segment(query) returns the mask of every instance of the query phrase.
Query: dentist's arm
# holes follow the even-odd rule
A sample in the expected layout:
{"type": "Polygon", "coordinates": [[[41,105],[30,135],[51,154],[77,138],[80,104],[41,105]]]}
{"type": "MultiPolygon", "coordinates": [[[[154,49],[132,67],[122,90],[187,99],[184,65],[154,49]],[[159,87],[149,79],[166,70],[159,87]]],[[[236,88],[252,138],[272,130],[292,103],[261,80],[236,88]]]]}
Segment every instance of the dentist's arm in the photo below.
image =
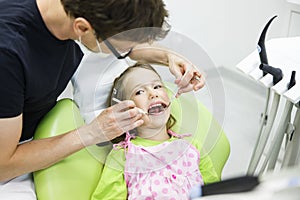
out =
{"type": "Polygon", "coordinates": [[[0,119],[0,181],[5,181],[20,175],[41,169],[45,168],[60,160],[74,152],[80,150],[83,146],[79,138],[74,131],[72,132],[54,137],[40,140],[36,140],[18,145],[21,134],[22,126],[22,115],[19,116],[11,118],[0,119]]]}
{"type": "Polygon", "coordinates": [[[130,130],[142,124],[141,115],[135,105],[132,101],[124,101],[120,103],[104,110],[94,121],[75,130],[58,136],[37,140],[35,140],[21,144],[18,143],[21,136],[22,124],[22,115],[11,118],[0,118],[0,182],[8,180],[21,175],[48,167],[77,151],[85,147],[110,140],[122,134],[126,131],[130,130]]]}

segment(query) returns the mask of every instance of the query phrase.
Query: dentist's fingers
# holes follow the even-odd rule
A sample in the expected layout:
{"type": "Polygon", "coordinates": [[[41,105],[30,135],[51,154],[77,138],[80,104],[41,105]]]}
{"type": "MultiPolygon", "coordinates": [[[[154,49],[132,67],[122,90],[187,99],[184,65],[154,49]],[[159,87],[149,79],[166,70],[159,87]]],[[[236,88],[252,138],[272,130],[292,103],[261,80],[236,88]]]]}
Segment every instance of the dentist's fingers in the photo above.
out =
{"type": "MultiPolygon", "coordinates": [[[[129,109],[131,110],[125,111],[120,115],[123,115],[120,119],[119,123],[118,123],[122,130],[123,128],[124,132],[128,131],[125,127],[129,126],[130,127],[136,122],[140,120],[143,116],[143,114],[142,114],[138,111],[136,107],[134,108],[129,109]]],[[[134,128],[128,129],[131,130],[137,127],[132,127],[134,128]]]]}
{"type": "Polygon", "coordinates": [[[183,93],[189,92],[193,90],[196,91],[202,88],[205,84],[205,80],[204,75],[201,74],[201,73],[190,70],[190,72],[185,73],[184,77],[183,75],[183,80],[181,80],[180,84],[179,81],[178,80],[178,85],[181,84],[183,86],[179,87],[177,94],[176,95],[176,97],[177,97],[181,95],[183,93]]]}
{"type": "Polygon", "coordinates": [[[141,119],[141,115],[138,110],[135,106],[134,102],[127,100],[128,101],[123,101],[117,104],[106,109],[95,119],[89,124],[79,129],[78,133],[82,141],[83,145],[87,146],[104,142],[111,140],[121,135],[125,132],[133,129],[145,123],[141,119]]]}
{"type": "Polygon", "coordinates": [[[200,72],[196,67],[189,62],[183,59],[182,58],[175,54],[168,54],[168,60],[170,72],[174,75],[176,79],[175,82],[179,88],[178,92],[177,97],[182,93],[187,92],[193,91],[192,90],[196,91],[200,89],[204,86],[205,82],[204,76],[200,72]]]}
{"type": "Polygon", "coordinates": [[[202,74],[198,72],[195,72],[193,78],[192,77],[191,83],[193,86],[193,90],[196,91],[204,87],[205,83],[205,75],[202,74]]]}
{"type": "Polygon", "coordinates": [[[182,77],[181,78],[181,79],[174,80],[176,81],[174,82],[178,85],[179,89],[181,88],[185,88],[187,85],[188,87],[188,85],[192,79],[194,75],[194,72],[192,70],[186,69],[185,70],[185,71],[182,77]]]}
{"type": "Polygon", "coordinates": [[[137,108],[133,101],[129,100],[124,100],[126,101],[122,101],[115,105],[113,106],[115,107],[117,111],[115,114],[115,116],[118,122],[117,124],[118,124],[121,130],[123,130],[123,132],[125,132],[137,127],[135,123],[141,121],[142,115],[139,110],[139,108],[137,108]],[[132,129],[130,129],[126,128],[128,127],[132,129]]]}
{"type": "Polygon", "coordinates": [[[129,118],[120,122],[120,124],[119,124],[122,130],[124,130],[124,132],[126,132],[135,128],[142,125],[142,123],[143,125],[143,120],[141,120],[141,119],[142,114],[139,114],[133,118],[129,118]],[[141,124],[140,120],[141,121],[142,121],[142,122],[141,124]]]}
{"type": "Polygon", "coordinates": [[[185,65],[183,60],[181,59],[176,55],[172,54],[168,54],[168,63],[170,72],[175,76],[176,80],[180,80],[182,77],[185,71],[185,65]]]}
{"type": "Polygon", "coordinates": [[[115,106],[119,109],[120,115],[120,119],[123,120],[131,119],[137,117],[138,119],[142,117],[144,113],[144,111],[136,106],[133,101],[129,100],[124,100],[126,101],[121,101],[116,105],[115,106]],[[125,108],[124,106],[125,104],[125,108]],[[127,103],[129,104],[126,104],[127,103]]]}
{"type": "Polygon", "coordinates": [[[181,94],[192,91],[192,90],[196,91],[203,87],[205,85],[205,81],[204,78],[199,78],[198,76],[194,78],[193,78],[188,85],[184,86],[186,87],[179,88],[178,92],[176,96],[177,97],[179,97],[181,94]]]}

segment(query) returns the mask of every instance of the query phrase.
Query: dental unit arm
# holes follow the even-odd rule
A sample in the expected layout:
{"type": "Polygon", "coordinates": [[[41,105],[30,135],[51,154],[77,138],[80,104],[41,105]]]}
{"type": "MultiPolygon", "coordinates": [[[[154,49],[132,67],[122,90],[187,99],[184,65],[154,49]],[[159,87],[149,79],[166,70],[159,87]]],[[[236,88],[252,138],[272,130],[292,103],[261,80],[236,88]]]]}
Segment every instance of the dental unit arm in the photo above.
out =
{"type": "MultiPolygon", "coordinates": [[[[269,132],[270,132],[273,125],[273,122],[275,118],[278,106],[279,100],[279,96],[275,94],[273,102],[271,106],[270,118],[271,118],[267,124],[268,118],[269,103],[271,90],[269,87],[267,90],[266,102],[264,110],[262,114],[262,122],[260,126],[258,137],[251,158],[248,168],[247,173],[249,176],[254,174],[265,147],[265,145],[269,136],[269,132]]],[[[260,62],[259,68],[262,72],[263,77],[269,74],[273,75],[273,85],[277,84],[282,78],[282,72],[280,69],[269,66],[268,61],[265,44],[265,39],[267,31],[271,23],[277,16],[273,16],[267,23],[263,29],[258,41],[257,48],[259,54],[260,62]]]]}

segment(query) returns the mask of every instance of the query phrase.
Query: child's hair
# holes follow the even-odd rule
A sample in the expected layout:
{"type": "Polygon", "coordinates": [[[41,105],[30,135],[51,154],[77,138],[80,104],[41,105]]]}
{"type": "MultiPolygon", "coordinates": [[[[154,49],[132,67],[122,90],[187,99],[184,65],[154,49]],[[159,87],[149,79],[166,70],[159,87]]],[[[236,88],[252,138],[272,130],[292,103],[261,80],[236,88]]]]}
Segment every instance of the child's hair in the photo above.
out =
{"type": "MultiPolygon", "coordinates": [[[[160,79],[161,80],[162,80],[160,75],[157,72],[150,64],[140,63],[136,63],[135,65],[131,66],[124,71],[121,75],[114,80],[113,86],[108,98],[107,103],[108,107],[112,106],[113,105],[117,103],[113,101],[112,98],[115,98],[121,100],[126,100],[123,81],[127,74],[137,68],[142,68],[150,70],[156,73],[160,79]]],[[[167,130],[168,130],[174,126],[176,122],[176,119],[170,113],[170,116],[167,122],[166,126],[167,130]]],[[[124,140],[125,138],[125,134],[122,135],[112,140],[112,143],[117,143],[124,140]]]]}

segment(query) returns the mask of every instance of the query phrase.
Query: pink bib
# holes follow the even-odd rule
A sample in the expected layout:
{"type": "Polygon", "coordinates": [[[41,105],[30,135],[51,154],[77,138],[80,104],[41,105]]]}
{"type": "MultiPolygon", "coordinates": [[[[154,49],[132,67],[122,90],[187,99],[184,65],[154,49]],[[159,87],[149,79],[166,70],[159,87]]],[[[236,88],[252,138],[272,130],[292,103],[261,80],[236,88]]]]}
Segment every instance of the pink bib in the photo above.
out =
{"type": "Polygon", "coordinates": [[[125,178],[128,190],[128,200],[137,199],[139,200],[144,199],[148,200],[153,199],[160,199],[158,200],[166,199],[171,200],[179,199],[177,200],[189,199],[189,190],[194,186],[199,185],[203,185],[203,181],[199,169],[200,155],[198,150],[188,142],[185,140],[181,139],[182,135],[178,135],[173,132],[169,131],[167,132],[173,136],[180,138],[173,141],[167,141],[155,146],[145,147],[133,144],[130,140],[131,136],[125,138],[127,139],[121,144],[125,149],[127,147],[126,153],[125,178]]]}

